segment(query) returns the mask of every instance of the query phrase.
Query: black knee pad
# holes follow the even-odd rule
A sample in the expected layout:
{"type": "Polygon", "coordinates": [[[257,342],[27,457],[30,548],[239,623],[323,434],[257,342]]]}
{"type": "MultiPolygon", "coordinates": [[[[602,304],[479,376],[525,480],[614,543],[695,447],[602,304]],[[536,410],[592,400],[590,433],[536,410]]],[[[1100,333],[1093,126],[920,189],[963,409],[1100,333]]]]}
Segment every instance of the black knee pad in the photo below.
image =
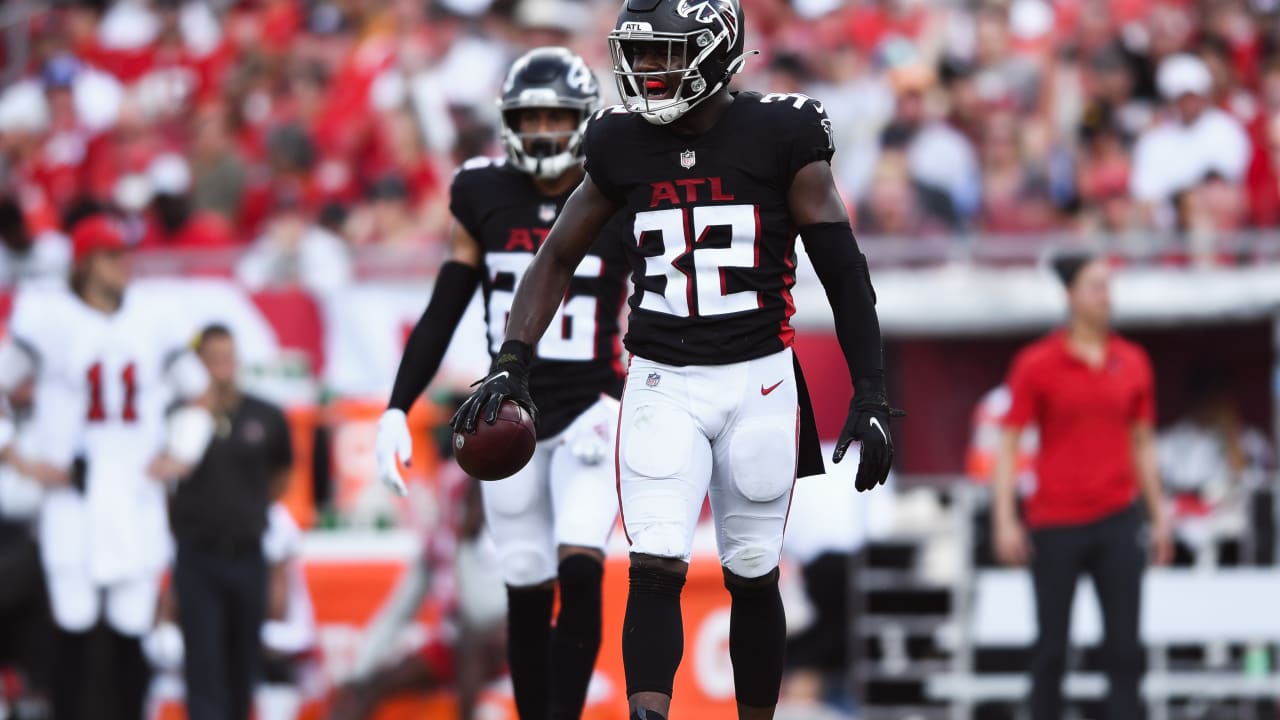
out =
{"type": "Polygon", "coordinates": [[[777,704],[781,686],[785,656],[785,617],[778,585],[779,570],[775,567],[770,573],[758,578],[744,578],[724,569],[725,586],[731,595],[730,638],[730,655],[733,667],[736,700],[742,705],[753,707],[771,707],[777,704]]]}
{"type": "Polygon", "coordinates": [[[683,628],[680,605],[680,597],[685,581],[684,575],[659,568],[632,566],[629,571],[630,585],[623,631],[623,654],[628,696],[641,692],[655,692],[671,696],[674,677],[683,653],[683,628]]]}
{"type": "Polygon", "coordinates": [[[556,635],[568,635],[578,639],[599,641],[601,620],[601,592],[603,572],[603,565],[596,558],[576,553],[564,559],[559,566],[558,579],[560,595],[560,607],[556,623],[556,635]]]}
{"type": "Polygon", "coordinates": [[[603,575],[603,566],[601,562],[593,557],[583,554],[572,554],[559,563],[558,576],[558,581],[561,594],[561,603],[565,602],[565,595],[569,596],[599,594],[603,575]]]}
{"type": "Polygon", "coordinates": [[[754,578],[748,578],[737,575],[726,568],[722,567],[725,587],[736,600],[739,596],[750,597],[774,594],[779,592],[778,586],[780,571],[776,566],[772,571],[762,576],[754,578]]]}

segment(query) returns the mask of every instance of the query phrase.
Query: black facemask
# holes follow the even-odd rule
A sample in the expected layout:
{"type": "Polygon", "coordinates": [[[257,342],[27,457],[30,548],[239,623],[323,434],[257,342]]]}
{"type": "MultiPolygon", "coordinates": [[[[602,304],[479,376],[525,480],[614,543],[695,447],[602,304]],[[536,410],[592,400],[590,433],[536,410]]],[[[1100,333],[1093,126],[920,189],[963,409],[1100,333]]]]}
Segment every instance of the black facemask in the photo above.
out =
{"type": "Polygon", "coordinates": [[[528,155],[535,158],[542,159],[552,157],[560,152],[559,144],[555,140],[548,138],[536,138],[526,142],[526,151],[528,155]]]}

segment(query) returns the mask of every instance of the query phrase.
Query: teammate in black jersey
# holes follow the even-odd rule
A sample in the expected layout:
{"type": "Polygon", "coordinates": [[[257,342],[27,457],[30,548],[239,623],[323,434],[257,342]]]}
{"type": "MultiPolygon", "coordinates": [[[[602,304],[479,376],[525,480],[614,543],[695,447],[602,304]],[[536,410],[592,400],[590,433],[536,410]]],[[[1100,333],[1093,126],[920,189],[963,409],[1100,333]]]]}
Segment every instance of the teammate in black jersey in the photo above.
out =
{"type": "Polygon", "coordinates": [[[635,285],[626,344],[633,354],[620,416],[617,462],[623,523],[633,552],[622,650],[633,719],[668,716],[672,682],[684,648],[680,604],[694,528],[704,496],[710,496],[726,586],[732,597],[730,642],[739,718],[772,718],[781,683],[785,622],[777,585],[777,566],[794,478],[823,471],[805,392],[791,352],[796,233],[802,238],[832,305],[836,328],[856,390],[833,460],[838,462],[855,439],[862,443],[856,487],[865,491],[883,482],[893,462],[879,328],[866,261],[856,243],[828,164],[833,151],[830,124],[820,103],[800,95],[730,93],[726,84],[743,63],[743,15],[738,0],[626,0],[609,42],[623,106],[600,111],[586,132],[586,179],[574,192],[516,293],[504,345],[489,375],[455,418],[455,429],[473,430],[481,410],[503,396],[529,406],[525,366],[579,260],[605,224],[620,209],[631,232],[622,237],[635,285]]]}
{"type": "MultiPolygon", "coordinates": [[[[482,486],[486,518],[498,548],[508,592],[508,655],[518,712],[522,720],[579,718],[600,644],[603,550],[617,516],[618,505],[612,458],[622,377],[618,356],[618,318],[625,289],[625,262],[621,243],[600,230],[600,240],[585,244],[549,312],[556,326],[536,344],[523,346],[522,365],[533,373],[527,389],[542,411],[537,422],[538,448],[532,462],[516,476],[482,486]],[[558,579],[560,608],[553,634],[550,617],[558,579]]],[[[598,104],[598,85],[582,59],[562,48],[540,48],[518,58],[507,76],[500,99],[506,160],[475,159],[463,165],[451,186],[451,257],[441,268],[429,306],[408,339],[388,408],[378,426],[377,453],[380,478],[399,493],[406,492],[397,463],[410,461],[411,442],[404,415],[435,373],[455,329],[478,284],[483,288],[491,348],[495,355],[501,344],[516,287],[572,191],[582,180],[581,151],[584,128],[598,104]]]]}

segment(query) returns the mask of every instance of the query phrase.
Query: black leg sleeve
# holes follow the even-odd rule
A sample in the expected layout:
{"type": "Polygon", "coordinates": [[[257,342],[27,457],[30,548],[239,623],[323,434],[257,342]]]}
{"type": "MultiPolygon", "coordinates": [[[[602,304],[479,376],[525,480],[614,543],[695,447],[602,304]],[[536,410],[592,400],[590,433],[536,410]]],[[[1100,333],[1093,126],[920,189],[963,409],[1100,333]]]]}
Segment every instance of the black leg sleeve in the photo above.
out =
{"type": "Polygon", "coordinates": [[[880,328],[875,307],[875,297],[865,256],[861,253],[848,222],[809,224],[798,229],[832,308],[837,336],[849,367],[851,378],[858,387],[872,393],[884,394],[883,365],[880,328]]]}
{"type": "Polygon", "coordinates": [[[553,588],[535,587],[508,587],[508,660],[517,710],[520,720],[546,720],[549,716],[549,707],[551,619],[555,593],[553,588]]]}
{"type": "Polygon", "coordinates": [[[729,647],[734,676],[736,701],[741,705],[757,708],[767,708],[777,704],[781,688],[785,651],[786,620],[778,585],[779,572],[777,568],[761,578],[744,578],[724,569],[725,585],[731,596],[730,633],[729,647]]]}
{"type": "Polygon", "coordinates": [[[478,269],[457,261],[445,262],[439,271],[429,304],[408,338],[404,352],[394,383],[388,407],[407,411],[433,378],[439,367],[454,332],[480,281],[480,273],[478,269]]]}
{"type": "Polygon", "coordinates": [[[676,671],[682,658],[684,637],[680,601],[680,597],[686,578],[681,574],[656,568],[631,566],[629,573],[630,580],[628,600],[624,621],[622,647],[628,697],[640,692],[654,692],[671,696],[676,671]]]}
{"type": "Polygon", "coordinates": [[[558,576],[560,595],[560,606],[552,640],[551,663],[552,673],[551,720],[578,720],[582,713],[601,642],[601,591],[603,567],[599,561],[586,555],[576,554],[568,557],[560,563],[558,576]]]}

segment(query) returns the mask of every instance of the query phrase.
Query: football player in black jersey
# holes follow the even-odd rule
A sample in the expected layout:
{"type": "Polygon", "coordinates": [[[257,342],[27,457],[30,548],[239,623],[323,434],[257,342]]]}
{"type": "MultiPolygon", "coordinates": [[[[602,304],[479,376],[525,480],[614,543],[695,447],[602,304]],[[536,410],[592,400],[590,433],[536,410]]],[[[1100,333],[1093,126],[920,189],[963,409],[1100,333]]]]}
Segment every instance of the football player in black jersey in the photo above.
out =
{"type": "Polygon", "coordinates": [[[880,334],[866,259],[858,248],[829,166],[833,148],[829,121],[820,103],[805,96],[728,91],[727,84],[745,60],[740,0],[626,0],[608,42],[623,106],[602,110],[588,127],[585,143],[586,179],[572,195],[517,291],[504,342],[488,376],[455,417],[455,430],[468,431],[503,397],[530,406],[527,364],[579,262],[607,221],[620,210],[631,232],[622,238],[635,286],[626,343],[633,356],[622,402],[616,463],[624,529],[631,544],[630,592],[624,624],[623,653],[632,718],[666,718],[683,644],[680,598],[701,501],[710,495],[724,580],[732,598],[730,645],[739,718],[772,718],[781,683],[785,622],[777,585],[777,566],[794,477],[822,472],[805,391],[791,353],[796,234],[802,238],[832,306],[836,329],[856,391],[832,460],[838,462],[854,440],[862,442],[855,486],[864,491],[883,483],[892,463],[891,410],[886,400],[880,334]]]}
{"type": "MultiPolygon", "coordinates": [[[[597,229],[600,240],[583,249],[552,310],[557,326],[523,357],[531,376],[528,389],[542,411],[537,419],[538,447],[532,462],[515,476],[482,486],[485,515],[499,553],[508,594],[508,655],[518,713],[523,720],[579,718],[600,644],[603,550],[617,516],[616,480],[612,460],[622,376],[619,360],[618,319],[626,288],[622,243],[597,229]],[[553,633],[551,617],[556,584],[560,593],[560,608],[553,633]]],[[[582,59],[563,48],[539,48],[519,58],[510,69],[500,98],[506,159],[468,161],[455,175],[451,189],[451,255],[439,272],[430,303],[409,338],[387,409],[378,426],[377,453],[380,478],[402,495],[405,490],[397,463],[409,461],[412,444],[404,415],[434,375],[457,325],[478,284],[482,287],[492,352],[500,348],[515,289],[571,192],[584,176],[581,160],[583,131],[598,102],[598,84],[582,59]]]]}

